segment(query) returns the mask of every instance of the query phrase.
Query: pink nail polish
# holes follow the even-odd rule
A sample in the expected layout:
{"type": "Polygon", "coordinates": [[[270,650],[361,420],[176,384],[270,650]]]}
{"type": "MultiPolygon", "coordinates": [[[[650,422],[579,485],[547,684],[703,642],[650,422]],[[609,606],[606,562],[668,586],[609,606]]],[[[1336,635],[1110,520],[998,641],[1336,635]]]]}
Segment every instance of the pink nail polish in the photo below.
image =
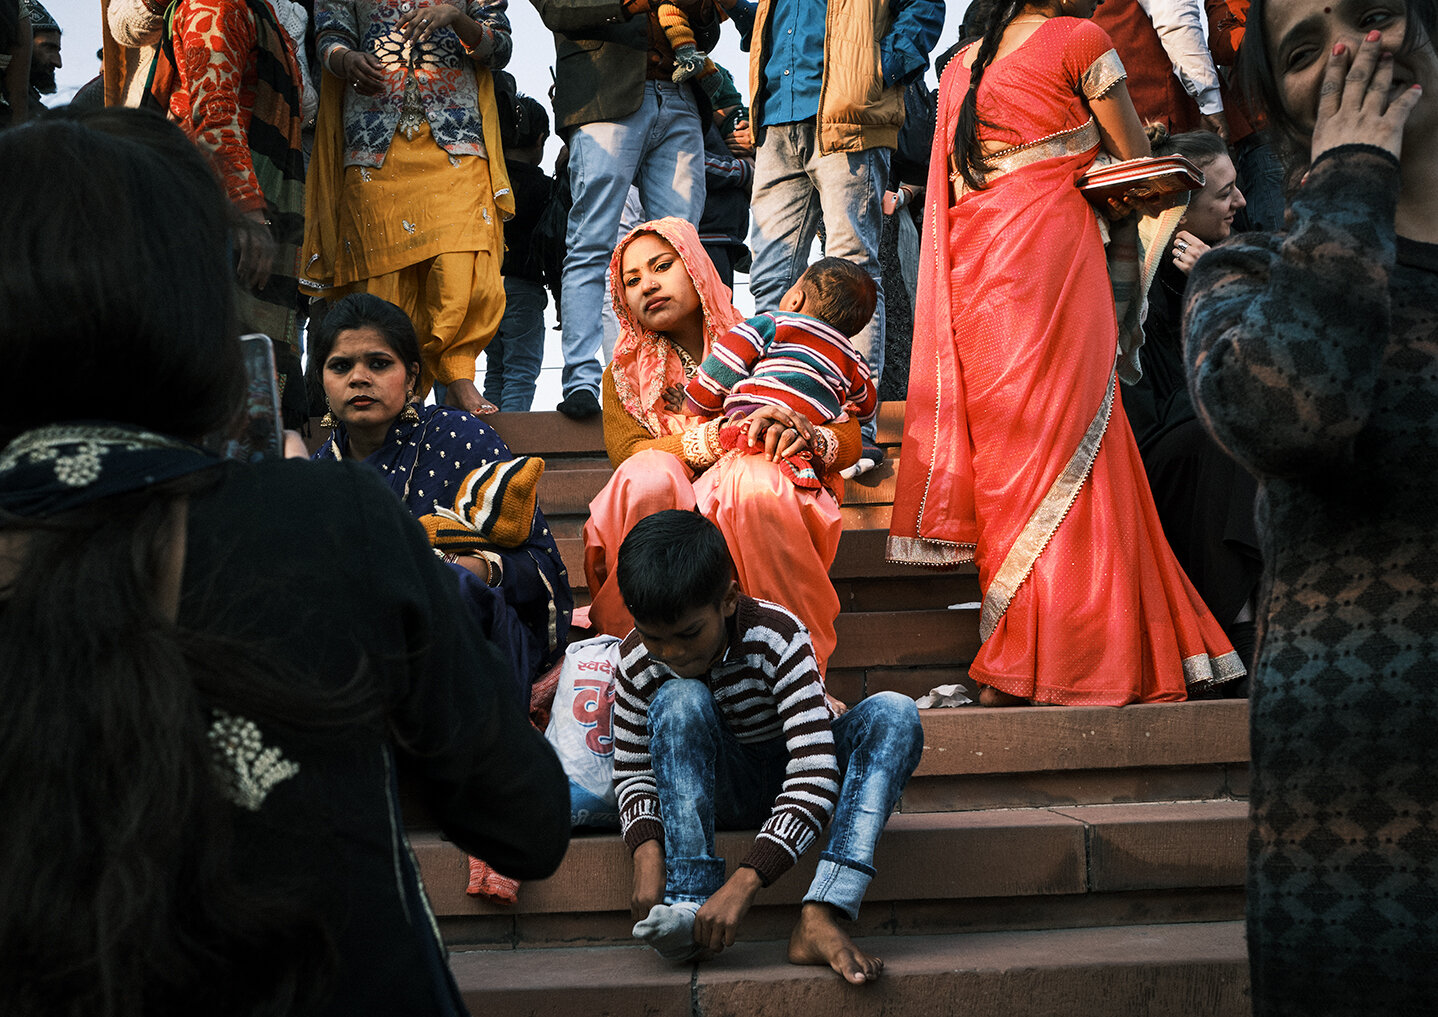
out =
{"type": "Polygon", "coordinates": [[[1381,37],[1381,33],[1377,30],[1371,30],[1366,37],[1366,41],[1371,42],[1377,42],[1381,37]]]}
{"type": "Polygon", "coordinates": [[[1342,55],[1345,51],[1346,48],[1343,42],[1339,42],[1334,45],[1331,53],[1335,56],[1342,55]]]}

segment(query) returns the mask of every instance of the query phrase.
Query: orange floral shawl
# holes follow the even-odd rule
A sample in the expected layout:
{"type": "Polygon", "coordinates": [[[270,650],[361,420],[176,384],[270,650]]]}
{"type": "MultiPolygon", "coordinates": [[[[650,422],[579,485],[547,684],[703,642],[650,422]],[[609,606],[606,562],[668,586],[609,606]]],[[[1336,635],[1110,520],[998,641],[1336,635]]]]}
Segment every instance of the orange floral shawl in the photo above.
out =
{"type": "Polygon", "coordinates": [[[678,434],[705,421],[707,417],[668,411],[662,393],[669,385],[687,383],[684,355],[665,335],[640,327],[634,320],[624,297],[620,268],[623,252],[638,234],[655,233],[674,247],[695,285],[704,321],[704,352],[706,357],[714,340],[744,319],[733,305],[731,290],[723,283],[701,243],[696,228],[684,219],[668,217],[639,224],[617,245],[610,263],[611,297],[620,329],[610,366],[618,397],[627,412],[655,437],[678,434]]]}

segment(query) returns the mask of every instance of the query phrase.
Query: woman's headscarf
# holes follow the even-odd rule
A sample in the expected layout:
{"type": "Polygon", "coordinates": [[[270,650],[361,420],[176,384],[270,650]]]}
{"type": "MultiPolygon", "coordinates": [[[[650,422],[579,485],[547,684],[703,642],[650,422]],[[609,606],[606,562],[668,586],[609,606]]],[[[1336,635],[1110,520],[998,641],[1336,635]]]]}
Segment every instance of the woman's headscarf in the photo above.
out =
{"type": "Polygon", "coordinates": [[[640,327],[634,320],[624,297],[621,268],[622,255],[636,236],[647,233],[656,234],[674,247],[698,293],[704,326],[704,355],[708,354],[714,340],[744,319],[733,306],[731,290],[722,282],[693,225],[683,219],[668,217],[638,225],[617,245],[610,264],[611,298],[620,328],[611,364],[617,395],[624,408],[655,437],[680,433],[709,418],[668,411],[664,404],[663,391],[672,384],[684,385],[688,380],[678,347],[662,334],[640,327]]]}

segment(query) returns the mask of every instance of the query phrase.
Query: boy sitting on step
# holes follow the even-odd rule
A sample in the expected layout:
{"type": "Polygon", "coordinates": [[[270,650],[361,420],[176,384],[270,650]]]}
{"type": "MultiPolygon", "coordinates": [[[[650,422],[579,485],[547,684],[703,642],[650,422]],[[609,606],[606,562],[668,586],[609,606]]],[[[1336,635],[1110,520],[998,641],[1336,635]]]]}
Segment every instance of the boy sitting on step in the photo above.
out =
{"type": "Polygon", "coordinates": [[[788,959],[795,964],[827,964],[856,986],[879,976],[883,963],[858,948],[838,920],[855,918],[872,875],[875,844],[921,753],[923,736],[914,702],[892,691],[873,695],[837,717],[829,710],[807,630],[783,607],[741,595],[723,535],[699,513],[671,510],[653,514],[635,525],[619,549],[616,580],[636,625],[621,644],[614,713],[614,765],[622,834],[634,857],[634,935],[674,962],[700,959],[730,946],[758,891],[786,873],[831,820],[829,837],[788,946],[788,959]],[[760,833],[734,873],[726,879],[724,860],[715,856],[715,829],[757,829],[760,833]]]}

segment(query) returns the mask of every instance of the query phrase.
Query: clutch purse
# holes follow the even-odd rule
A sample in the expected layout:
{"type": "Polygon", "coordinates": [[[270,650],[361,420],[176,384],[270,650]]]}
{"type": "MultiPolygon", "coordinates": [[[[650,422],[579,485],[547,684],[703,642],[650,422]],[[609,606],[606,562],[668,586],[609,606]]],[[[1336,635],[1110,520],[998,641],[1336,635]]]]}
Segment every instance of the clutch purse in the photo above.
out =
{"type": "Polygon", "coordinates": [[[1104,208],[1112,201],[1126,197],[1151,198],[1182,191],[1200,190],[1206,184],[1203,172],[1189,160],[1182,156],[1140,158],[1112,163],[1089,171],[1077,180],[1076,185],[1089,201],[1104,208]]]}

